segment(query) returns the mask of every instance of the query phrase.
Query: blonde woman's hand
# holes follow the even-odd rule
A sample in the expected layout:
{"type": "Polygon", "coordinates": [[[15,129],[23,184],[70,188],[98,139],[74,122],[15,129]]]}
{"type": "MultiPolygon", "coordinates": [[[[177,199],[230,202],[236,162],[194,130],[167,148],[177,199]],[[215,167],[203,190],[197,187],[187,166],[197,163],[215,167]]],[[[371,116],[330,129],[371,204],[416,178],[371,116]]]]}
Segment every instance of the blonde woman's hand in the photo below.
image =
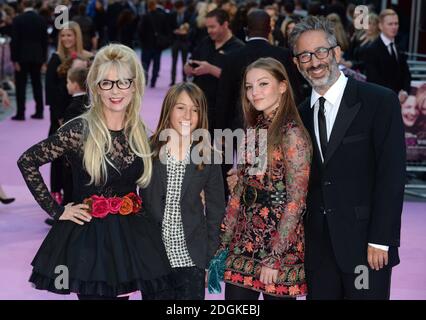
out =
{"type": "Polygon", "coordinates": [[[278,276],[278,271],[277,269],[273,269],[263,266],[262,265],[260,277],[260,281],[266,285],[270,285],[271,284],[276,283],[278,276]]]}
{"type": "Polygon", "coordinates": [[[70,203],[65,206],[65,209],[63,213],[60,217],[59,220],[69,220],[80,225],[84,225],[83,221],[87,222],[91,222],[92,217],[87,211],[89,208],[89,206],[85,204],[78,204],[74,205],[74,203],[70,203]]]}

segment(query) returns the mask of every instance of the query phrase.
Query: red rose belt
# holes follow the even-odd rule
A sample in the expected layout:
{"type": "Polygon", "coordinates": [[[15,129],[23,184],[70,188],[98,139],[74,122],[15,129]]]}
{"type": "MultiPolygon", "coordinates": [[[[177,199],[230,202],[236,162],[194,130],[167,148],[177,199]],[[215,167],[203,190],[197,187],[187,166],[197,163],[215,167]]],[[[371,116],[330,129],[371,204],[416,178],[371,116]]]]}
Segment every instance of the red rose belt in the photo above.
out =
{"type": "Polygon", "coordinates": [[[90,197],[83,200],[83,203],[89,206],[89,212],[93,217],[100,218],[105,218],[109,214],[114,214],[127,215],[134,214],[140,211],[142,204],[142,200],[139,196],[132,192],[122,197],[112,197],[108,198],[101,196],[93,195],[90,197]]]}

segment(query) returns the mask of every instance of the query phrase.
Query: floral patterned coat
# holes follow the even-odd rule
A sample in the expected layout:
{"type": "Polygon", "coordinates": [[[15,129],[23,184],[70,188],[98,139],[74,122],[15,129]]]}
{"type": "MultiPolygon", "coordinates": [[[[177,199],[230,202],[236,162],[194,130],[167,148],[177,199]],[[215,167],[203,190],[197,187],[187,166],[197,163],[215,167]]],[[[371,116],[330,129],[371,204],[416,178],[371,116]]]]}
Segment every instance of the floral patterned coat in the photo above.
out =
{"type": "MultiPolygon", "coordinates": [[[[258,138],[253,141],[254,136],[248,135],[243,144],[246,151],[244,158],[246,163],[238,165],[238,182],[229,201],[226,214],[222,224],[222,247],[229,247],[229,254],[226,261],[224,278],[225,282],[257,291],[274,296],[299,296],[307,294],[304,266],[304,233],[302,217],[306,209],[306,199],[310,169],[311,156],[312,152],[311,143],[303,128],[299,127],[295,122],[291,121],[282,126],[283,137],[281,146],[273,150],[271,159],[263,173],[253,175],[251,170],[253,159],[260,154],[258,150],[263,149],[266,155],[266,148],[259,148],[258,138]],[[269,195],[278,194],[283,195],[280,201],[271,201],[268,196],[249,204],[243,196],[244,190],[248,186],[256,188],[258,192],[269,195]],[[279,270],[277,282],[268,286],[260,282],[260,274],[262,266],[279,270]],[[250,151],[250,145],[255,146],[250,151]]],[[[255,126],[250,128],[257,132],[261,129],[268,129],[276,112],[268,117],[259,115],[255,126]]]]}

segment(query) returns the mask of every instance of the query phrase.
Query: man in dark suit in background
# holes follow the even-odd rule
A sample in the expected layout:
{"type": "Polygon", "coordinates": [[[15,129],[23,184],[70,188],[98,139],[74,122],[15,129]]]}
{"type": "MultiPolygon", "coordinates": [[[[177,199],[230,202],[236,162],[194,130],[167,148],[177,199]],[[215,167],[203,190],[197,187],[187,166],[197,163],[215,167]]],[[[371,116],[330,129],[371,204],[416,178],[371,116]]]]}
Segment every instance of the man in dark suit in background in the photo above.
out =
{"type": "Polygon", "coordinates": [[[14,18],[12,26],[11,53],[11,58],[15,67],[16,94],[17,100],[17,112],[16,116],[12,117],[12,120],[25,120],[26,85],[27,81],[27,76],[30,74],[34,99],[36,103],[36,112],[30,117],[36,119],[43,119],[43,101],[41,77],[41,66],[46,62],[48,41],[47,26],[43,18],[36,13],[33,8],[34,0],[23,0],[22,4],[25,11],[14,18]]]}
{"type": "Polygon", "coordinates": [[[347,78],[339,71],[338,64],[342,53],[334,35],[330,22],[323,18],[310,17],[297,24],[290,37],[295,56],[294,60],[299,70],[313,88],[311,97],[304,102],[299,109],[305,125],[310,134],[314,148],[305,219],[305,264],[308,288],[308,299],[389,299],[392,267],[399,263],[398,248],[400,244],[400,234],[405,175],[405,151],[404,130],[398,98],[394,92],[384,87],[347,78]]]}
{"type": "Polygon", "coordinates": [[[247,32],[248,40],[245,46],[231,53],[225,58],[217,92],[216,109],[215,118],[213,122],[215,129],[223,129],[227,128],[236,129],[244,127],[242,111],[240,99],[241,83],[245,69],[248,65],[260,58],[265,57],[271,57],[276,59],[284,65],[288,74],[291,86],[294,91],[297,103],[301,102],[301,97],[299,75],[292,61],[291,52],[287,49],[276,47],[272,45],[268,42],[268,37],[271,31],[270,17],[265,11],[258,9],[254,9],[248,16],[248,23],[247,32]]]}
{"type": "MultiPolygon", "coordinates": [[[[182,69],[186,62],[189,50],[190,43],[189,42],[189,31],[191,19],[191,14],[187,10],[185,6],[184,1],[179,0],[174,3],[175,9],[170,15],[171,26],[171,30],[173,30],[173,41],[171,46],[172,56],[172,64],[171,81],[170,85],[174,85],[176,81],[176,71],[178,60],[179,51],[181,52],[182,64],[182,69]]],[[[182,70],[183,76],[183,81],[186,81],[186,75],[182,70]]]]}
{"type": "Polygon", "coordinates": [[[391,89],[399,95],[400,101],[404,101],[408,96],[410,88],[411,77],[407,61],[407,57],[396,45],[395,40],[399,27],[399,21],[398,16],[394,10],[390,9],[385,9],[380,13],[379,20],[379,27],[381,31],[380,35],[369,47],[366,54],[366,69],[367,81],[381,85],[391,89]]]}
{"type": "Polygon", "coordinates": [[[154,89],[159,74],[162,50],[163,50],[170,46],[172,39],[169,16],[168,15],[162,6],[158,5],[156,0],[149,0],[147,4],[148,12],[142,16],[139,30],[139,34],[142,50],[141,58],[144,69],[147,83],[148,81],[148,73],[151,62],[153,63],[152,75],[150,81],[150,87],[154,89]]]}

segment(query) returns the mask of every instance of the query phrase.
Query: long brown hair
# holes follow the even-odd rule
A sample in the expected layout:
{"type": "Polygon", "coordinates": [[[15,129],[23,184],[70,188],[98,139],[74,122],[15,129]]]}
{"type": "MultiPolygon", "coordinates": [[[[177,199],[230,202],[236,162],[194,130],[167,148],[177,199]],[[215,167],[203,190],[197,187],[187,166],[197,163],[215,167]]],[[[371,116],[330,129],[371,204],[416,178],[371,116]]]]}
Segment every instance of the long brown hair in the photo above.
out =
{"type": "MultiPolygon", "coordinates": [[[[178,100],[181,93],[186,92],[194,104],[199,108],[198,121],[196,129],[203,129],[207,132],[208,128],[207,107],[207,102],[203,91],[195,84],[188,82],[184,82],[173,85],[168,91],[163,102],[159,121],[155,132],[150,139],[154,159],[159,157],[161,148],[168,142],[166,141],[160,141],[160,135],[162,131],[171,128],[170,119],[172,111],[178,100]]],[[[201,141],[197,144],[200,148],[205,146],[207,142],[210,146],[209,137],[203,136],[201,141]]],[[[197,168],[202,169],[204,165],[202,165],[197,168]]],[[[199,153],[202,154],[202,148],[199,153]]]]}
{"type": "Polygon", "coordinates": [[[272,151],[276,148],[282,147],[282,128],[288,123],[293,121],[301,128],[309,141],[309,136],[304,126],[300,117],[295,103],[293,91],[289,82],[287,73],[283,65],[277,60],[273,58],[260,58],[249,65],[246,69],[242,83],[241,92],[241,98],[243,111],[246,124],[247,127],[255,125],[258,117],[262,112],[255,109],[248,99],[245,85],[247,74],[251,69],[260,69],[264,70],[270,74],[280,83],[284,81],[287,85],[287,89],[280,98],[279,105],[277,111],[267,132],[267,148],[268,162],[271,163],[272,151]]]}

